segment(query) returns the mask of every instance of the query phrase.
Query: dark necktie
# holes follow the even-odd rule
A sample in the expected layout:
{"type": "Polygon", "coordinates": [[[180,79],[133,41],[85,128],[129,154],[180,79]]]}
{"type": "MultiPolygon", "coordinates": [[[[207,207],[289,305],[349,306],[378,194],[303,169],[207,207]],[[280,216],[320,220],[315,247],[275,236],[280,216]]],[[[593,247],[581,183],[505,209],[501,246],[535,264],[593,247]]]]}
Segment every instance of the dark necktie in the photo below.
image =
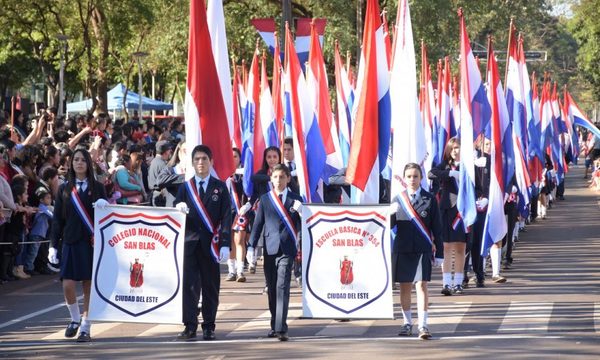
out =
{"type": "Polygon", "coordinates": [[[280,194],[278,195],[279,199],[282,203],[283,205],[283,194],[280,194]]]}
{"type": "Polygon", "coordinates": [[[199,182],[198,188],[198,192],[200,199],[202,199],[204,195],[204,182],[203,180],[199,182]]]}
{"type": "Polygon", "coordinates": [[[288,167],[290,170],[291,171],[295,170],[295,167],[292,161],[289,161],[288,163],[288,167]]]}
{"type": "Polygon", "coordinates": [[[85,182],[83,181],[77,181],[77,188],[78,192],[83,192],[85,190],[84,187],[85,182]]]}
{"type": "Polygon", "coordinates": [[[410,195],[410,199],[411,205],[414,205],[416,201],[416,194],[414,193],[410,195]]]}

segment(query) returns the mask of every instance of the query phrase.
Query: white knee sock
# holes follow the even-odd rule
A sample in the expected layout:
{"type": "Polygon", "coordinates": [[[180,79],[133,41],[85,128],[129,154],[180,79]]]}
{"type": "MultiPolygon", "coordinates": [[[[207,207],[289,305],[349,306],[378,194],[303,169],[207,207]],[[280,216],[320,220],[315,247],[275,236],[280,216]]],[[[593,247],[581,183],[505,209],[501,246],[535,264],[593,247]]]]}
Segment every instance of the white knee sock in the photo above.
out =
{"type": "Polygon", "coordinates": [[[234,259],[228,259],[227,261],[228,269],[228,273],[231,274],[235,274],[236,272],[236,260],[234,259]]]}
{"type": "Polygon", "coordinates": [[[242,274],[243,272],[244,266],[244,262],[242,261],[237,261],[236,264],[236,270],[237,274],[242,274]]]}
{"type": "Polygon", "coordinates": [[[412,324],[412,314],[410,309],[407,310],[401,309],[403,318],[404,324],[412,324]]]}
{"type": "Polygon", "coordinates": [[[75,303],[66,305],[69,311],[71,318],[72,322],[76,322],[79,323],[81,319],[81,317],[78,303],[76,301],[75,303]]]}
{"type": "Polygon", "coordinates": [[[443,286],[447,286],[446,285],[450,286],[452,283],[452,273],[448,272],[444,272],[443,275],[443,286]]]}
{"type": "Polygon", "coordinates": [[[492,263],[492,277],[499,276],[500,272],[500,268],[501,254],[502,248],[498,247],[492,247],[490,250],[490,255],[492,263]]]}
{"type": "Polygon", "coordinates": [[[83,332],[90,333],[91,323],[87,318],[88,317],[83,317],[82,319],[80,331],[83,332]]]}
{"type": "Polygon", "coordinates": [[[418,328],[421,329],[425,327],[427,327],[428,312],[423,310],[418,310],[418,328]]]}
{"type": "Polygon", "coordinates": [[[464,277],[464,273],[460,272],[462,273],[455,273],[454,278],[454,286],[459,285],[463,286],[462,285],[462,284],[464,277]]]}

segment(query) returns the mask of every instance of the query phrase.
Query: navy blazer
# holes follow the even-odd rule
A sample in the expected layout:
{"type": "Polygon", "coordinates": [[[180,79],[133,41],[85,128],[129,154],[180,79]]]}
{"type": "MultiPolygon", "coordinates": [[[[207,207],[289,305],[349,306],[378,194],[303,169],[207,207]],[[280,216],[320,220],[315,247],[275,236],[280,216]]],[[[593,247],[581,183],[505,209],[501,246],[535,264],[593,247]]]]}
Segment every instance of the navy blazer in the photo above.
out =
{"type": "MultiPolygon", "coordinates": [[[[65,188],[70,189],[74,187],[68,183],[64,183],[59,187],[58,194],[56,198],[50,235],[51,246],[57,248],[60,239],[62,238],[64,243],[72,244],[81,241],[89,241],[93,234],[89,234],[89,230],[75,209],[70,197],[70,192],[65,200],[64,193],[65,188]]],[[[88,186],[85,192],[78,193],[93,223],[94,219],[94,214],[93,203],[100,198],[106,199],[106,192],[103,184],[97,181],[88,179],[88,186]],[[93,195],[89,181],[94,181],[93,190],[93,195]]]]}
{"type": "MultiPolygon", "coordinates": [[[[439,189],[440,195],[440,199],[439,206],[440,210],[450,209],[454,207],[450,199],[451,195],[457,196],[458,192],[458,187],[456,181],[449,174],[451,166],[444,161],[439,165],[432,168],[428,174],[428,178],[433,181],[433,188],[439,189]]],[[[459,171],[458,167],[456,170],[459,171]]]]}
{"type": "MultiPolygon", "coordinates": [[[[230,235],[232,222],[231,213],[231,201],[229,192],[225,183],[210,175],[208,182],[203,198],[201,200],[213,225],[218,229],[220,225],[219,236],[219,248],[225,246],[230,247],[230,235]]],[[[185,243],[199,242],[201,246],[202,252],[206,255],[210,255],[210,248],[213,235],[207,228],[196,209],[195,205],[186,188],[186,182],[180,185],[176,198],[175,203],[185,202],[189,208],[189,212],[186,217],[185,243]]]]}
{"type": "MultiPolygon", "coordinates": [[[[268,193],[261,196],[251,234],[250,239],[250,243],[252,247],[256,247],[259,241],[260,236],[264,228],[264,245],[268,255],[276,255],[280,249],[285,254],[289,256],[296,256],[298,250],[296,242],[289,232],[286,226],[269,198],[268,193]]],[[[302,202],[302,198],[298,195],[288,190],[284,205],[285,210],[290,217],[297,233],[301,231],[301,223],[300,214],[292,208],[294,200],[302,202]]]]}
{"type": "MultiPolygon", "coordinates": [[[[395,215],[392,215],[392,224],[398,226],[393,248],[393,253],[425,253],[432,252],[432,246],[426,238],[412,222],[402,207],[401,207],[395,215]]],[[[429,231],[433,239],[436,249],[435,257],[440,258],[444,258],[443,249],[443,241],[441,217],[436,198],[430,193],[421,189],[413,207],[429,231]]]]}

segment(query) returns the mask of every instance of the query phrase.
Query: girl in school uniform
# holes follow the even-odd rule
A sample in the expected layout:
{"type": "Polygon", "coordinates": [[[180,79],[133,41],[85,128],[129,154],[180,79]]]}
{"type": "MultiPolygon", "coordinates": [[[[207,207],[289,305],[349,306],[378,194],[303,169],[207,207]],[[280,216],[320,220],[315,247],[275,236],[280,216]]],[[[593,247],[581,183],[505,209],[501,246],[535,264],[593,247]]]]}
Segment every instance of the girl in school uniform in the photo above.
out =
{"type": "Polygon", "coordinates": [[[62,247],[60,259],[60,273],[65,301],[72,319],[65,331],[65,337],[71,338],[76,336],[79,330],[78,342],[91,342],[90,330],[91,324],[87,318],[89,306],[92,273],[93,251],[93,238],[94,206],[102,208],[107,204],[104,186],[95,179],[92,159],[88,152],[84,149],[79,148],[74,151],[66,178],[66,182],[60,186],[56,202],[50,237],[51,243],[48,259],[53,264],[58,264],[58,251],[59,241],[62,240],[62,247]],[[78,282],[82,282],[83,292],[83,311],[81,314],[77,301],[76,286],[78,282]]]}
{"type": "Polygon", "coordinates": [[[406,193],[395,199],[391,204],[392,210],[391,218],[392,224],[397,226],[397,231],[392,253],[396,281],[400,282],[400,291],[401,307],[404,323],[399,333],[400,336],[412,336],[411,293],[412,284],[415,284],[417,297],[418,321],[419,337],[424,340],[431,339],[431,334],[427,326],[428,300],[428,291],[427,284],[431,280],[432,262],[442,263],[444,255],[442,251],[443,247],[442,225],[437,201],[434,195],[421,188],[422,172],[420,165],[413,163],[408,163],[404,169],[404,178],[407,188],[406,193]]]}
{"type": "Polygon", "coordinates": [[[448,142],[445,148],[442,162],[439,166],[432,168],[428,175],[429,179],[434,181],[435,185],[440,189],[440,201],[439,205],[441,214],[443,238],[444,240],[444,261],[442,266],[443,278],[443,287],[441,293],[447,296],[454,294],[463,294],[463,289],[462,284],[464,275],[463,270],[464,266],[467,237],[463,223],[457,208],[458,183],[459,179],[460,147],[460,141],[456,138],[452,138],[448,142]],[[454,277],[451,276],[454,269],[454,277]]]}

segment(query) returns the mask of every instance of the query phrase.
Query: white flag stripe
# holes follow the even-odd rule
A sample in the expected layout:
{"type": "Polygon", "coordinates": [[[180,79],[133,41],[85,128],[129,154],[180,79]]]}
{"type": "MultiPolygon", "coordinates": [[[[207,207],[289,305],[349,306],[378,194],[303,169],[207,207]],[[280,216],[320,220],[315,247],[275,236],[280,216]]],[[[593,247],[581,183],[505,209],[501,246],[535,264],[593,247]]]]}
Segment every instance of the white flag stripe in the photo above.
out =
{"type": "Polygon", "coordinates": [[[365,334],[369,329],[375,322],[375,320],[360,320],[348,322],[340,322],[336,320],[333,320],[326,326],[321,330],[314,335],[319,336],[337,336],[335,337],[344,336],[359,336],[365,334]]]}
{"type": "Polygon", "coordinates": [[[512,301],[499,329],[498,332],[534,331],[539,332],[548,332],[548,324],[552,314],[553,304],[552,302],[539,302],[539,303],[512,301]]]}

